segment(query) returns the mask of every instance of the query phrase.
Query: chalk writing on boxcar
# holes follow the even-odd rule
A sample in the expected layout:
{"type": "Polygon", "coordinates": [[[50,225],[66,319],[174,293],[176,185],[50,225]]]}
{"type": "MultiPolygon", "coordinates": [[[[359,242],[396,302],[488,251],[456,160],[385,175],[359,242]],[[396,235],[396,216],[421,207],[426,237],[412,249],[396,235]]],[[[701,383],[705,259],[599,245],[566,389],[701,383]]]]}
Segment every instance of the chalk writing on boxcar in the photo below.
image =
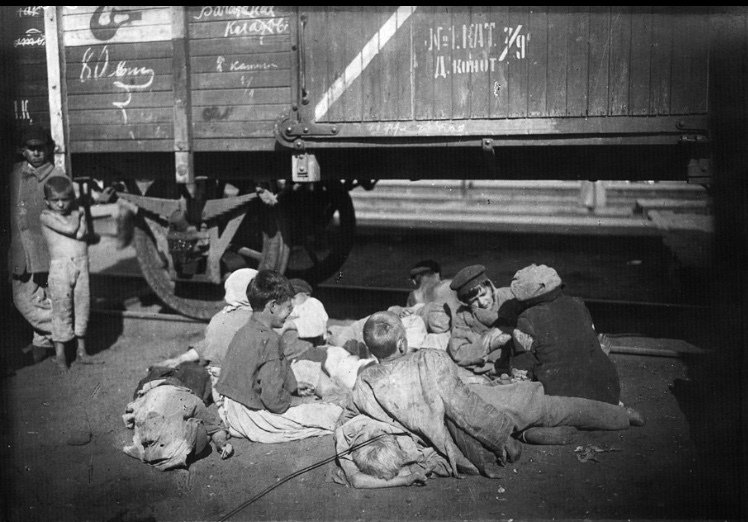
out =
{"type": "Polygon", "coordinates": [[[46,43],[46,38],[44,34],[41,30],[34,28],[30,28],[21,36],[15,39],[13,44],[15,48],[22,47],[45,47],[46,43]]]}
{"type": "Polygon", "coordinates": [[[16,120],[27,120],[29,124],[33,123],[29,110],[29,99],[24,99],[20,100],[13,100],[14,110],[14,115],[16,120]]]}
{"type": "Polygon", "coordinates": [[[113,86],[119,89],[124,99],[112,101],[112,105],[120,109],[124,124],[128,124],[128,119],[126,109],[132,101],[132,92],[137,91],[142,91],[150,88],[155,77],[155,70],[147,66],[129,67],[126,60],[121,60],[112,66],[110,62],[108,46],[105,45],[97,54],[92,47],[87,48],[83,55],[79,79],[82,84],[88,81],[111,81],[113,86]],[[130,79],[127,84],[123,79],[130,79]]]}
{"type": "Polygon", "coordinates": [[[499,64],[510,58],[521,60],[526,57],[526,47],[531,35],[523,31],[523,25],[499,28],[495,22],[483,22],[458,25],[430,27],[425,43],[426,50],[436,53],[434,63],[434,78],[445,78],[449,75],[495,72],[499,64]]]}

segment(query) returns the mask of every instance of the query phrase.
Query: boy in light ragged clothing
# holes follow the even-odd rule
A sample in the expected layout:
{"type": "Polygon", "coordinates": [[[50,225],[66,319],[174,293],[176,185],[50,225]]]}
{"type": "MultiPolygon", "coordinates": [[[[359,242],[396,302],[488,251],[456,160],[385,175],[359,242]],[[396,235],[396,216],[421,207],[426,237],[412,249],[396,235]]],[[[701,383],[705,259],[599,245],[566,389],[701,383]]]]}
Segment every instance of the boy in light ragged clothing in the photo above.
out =
{"type": "Polygon", "coordinates": [[[72,341],[77,339],[77,357],[80,361],[86,357],[85,339],[90,311],[90,295],[88,262],[87,229],[84,211],[75,207],[75,194],[72,182],[68,177],[51,177],[44,186],[45,200],[47,207],[41,214],[42,233],[50,255],[50,268],[48,280],[48,291],[52,304],[52,334],[56,355],[55,361],[60,371],[67,371],[66,345],[72,341]]]}

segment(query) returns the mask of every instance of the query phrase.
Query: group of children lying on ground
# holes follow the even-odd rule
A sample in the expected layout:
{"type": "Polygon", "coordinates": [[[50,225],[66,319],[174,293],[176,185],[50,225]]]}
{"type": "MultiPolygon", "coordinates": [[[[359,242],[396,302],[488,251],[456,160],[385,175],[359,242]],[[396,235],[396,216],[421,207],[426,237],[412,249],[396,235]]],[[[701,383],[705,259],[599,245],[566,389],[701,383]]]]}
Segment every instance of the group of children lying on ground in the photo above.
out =
{"type": "Polygon", "coordinates": [[[327,327],[327,315],[306,281],[288,279],[274,271],[237,270],[226,279],[226,307],[209,322],[204,340],[183,354],[149,369],[124,417],[127,425],[135,430],[133,442],[124,452],[165,470],[184,465],[212,439],[224,459],[233,453],[229,437],[243,437],[255,442],[276,443],[333,433],[339,466],[333,480],[361,489],[421,484],[430,476],[458,476],[464,472],[498,478],[502,465],[520,459],[522,444],[571,444],[576,430],[621,430],[646,423],[641,414],[620,404],[620,386],[616,368],[601,346],[588,311],[581,300],[564,295],[561,279],[552,267],[531,265],[517,272],[509,287],[496,288],[481,265],[466,267],[450,281],[441,281],[438,263],[427,261],[416,264],[409,274],[418,287],[409,295],[406,307],[395,306],[343,327],[327,327]],[[206,408],[212,400],[218,408],[206,408]]]}

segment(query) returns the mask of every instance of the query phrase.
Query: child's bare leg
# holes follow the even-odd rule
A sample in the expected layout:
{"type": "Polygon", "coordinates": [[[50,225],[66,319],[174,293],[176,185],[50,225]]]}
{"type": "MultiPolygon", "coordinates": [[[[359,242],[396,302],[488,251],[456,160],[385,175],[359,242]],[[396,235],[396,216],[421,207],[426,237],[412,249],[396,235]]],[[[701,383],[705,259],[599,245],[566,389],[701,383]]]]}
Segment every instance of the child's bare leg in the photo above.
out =
{"type": "Polygon", "coordinates": [[[525,443],[543,445],[568,445],[574,442],[578,430],[572,426],[558,426],[556,427],[531,427],[523,431],[519,436],[519,440],[525,443]]]}
{"type": "Polygon", "coordinates": [[[58,368],[58,371],[67,372],[68,368],[65,351],[65,343],[63,342],[54,341],[55,351],[56,353],[55,362],[58,368]]]}
{"type": "Polygon", "coordinates": [[[77,346],[76,359],[80,361],[84,360],[88,355],[86,350],[85,343],[85,337],[77,337],[77,346]]]}

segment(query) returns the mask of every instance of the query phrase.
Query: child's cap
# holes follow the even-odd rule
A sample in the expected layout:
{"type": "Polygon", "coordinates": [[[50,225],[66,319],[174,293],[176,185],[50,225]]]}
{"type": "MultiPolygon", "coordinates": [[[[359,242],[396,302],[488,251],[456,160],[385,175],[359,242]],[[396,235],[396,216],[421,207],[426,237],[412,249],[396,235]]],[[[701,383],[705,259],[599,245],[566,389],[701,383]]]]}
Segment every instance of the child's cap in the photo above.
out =
{"type": "Polygon", "coordinates": [[[465,295],[471,290],[479,285],[488,279],[485,274],[486,268],[482,265],[471,265],[460,270],[453,279],[450,284],[450,288],[458,293],[458,298],[465,295]]]}
{"type": "Polygon", "coordinates": [[[534,297],[545,294],[558,287],[562,284],[562,280],[554,269],[545,265],[537,265],[533,264],[516,272],[510,287],[513,294],[520,301],[525,301],[534,297]]]}
{"type": "Polygon", "coordinates": [[[312,288],[310,284],[304,280],[299,278],[295,278],[288,281],[290,282],[294,292],[294,294],[302,293],[312,294],[312,288]]]}
{"type": "Polygon", "coordinates": [[[428,259],[417,263],[410,269],[409,275],[412,280],[417,276],[424,273],[431,272],[436,273],[440,273],[441,269],[439,263],[433,260],[428,259]]]}
{"type": "Polygon", "coordinates": [[[26,145],[47,145],[50,141],[50,137],[47,131],[42,127],[38,125],[33,125],[25,128],[22,132],[20,142],[21,146],[26,145]]]}

